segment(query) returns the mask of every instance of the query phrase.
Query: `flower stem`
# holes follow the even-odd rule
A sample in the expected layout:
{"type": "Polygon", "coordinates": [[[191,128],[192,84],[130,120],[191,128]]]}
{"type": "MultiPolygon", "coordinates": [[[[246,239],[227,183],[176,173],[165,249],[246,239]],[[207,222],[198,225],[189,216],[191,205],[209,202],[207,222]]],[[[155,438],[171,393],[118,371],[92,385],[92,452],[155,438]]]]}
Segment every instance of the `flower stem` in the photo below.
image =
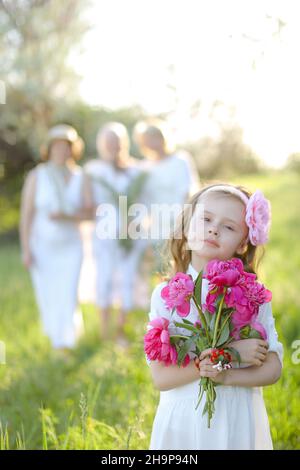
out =
{"type": "Polygon", "coordinates": [[[189,336],[179,335],[172,335],[174,334],[170,335],[172,338],[180,338],[189,339],[189,336]]]}
{"type": "Polygon", "coordinates": [[[201,322],[205,329],[207,338],[210,338],[210,334],[208,328],[206,320],[204,315],[196,300],[195,296],[193,294],[192,299],[193,299],[195,304],[198,311],[199,317],[200,315],[201,322]]]}
{"type": "Polygon", "coordinates": [[[215,324],[214,331],[212,346],[213,348],[216,346],[217,340],[218,327],[222,310],[223,305],[227,289],[225,287],[225,292],[223,293],[219,307],[215,324]]]}

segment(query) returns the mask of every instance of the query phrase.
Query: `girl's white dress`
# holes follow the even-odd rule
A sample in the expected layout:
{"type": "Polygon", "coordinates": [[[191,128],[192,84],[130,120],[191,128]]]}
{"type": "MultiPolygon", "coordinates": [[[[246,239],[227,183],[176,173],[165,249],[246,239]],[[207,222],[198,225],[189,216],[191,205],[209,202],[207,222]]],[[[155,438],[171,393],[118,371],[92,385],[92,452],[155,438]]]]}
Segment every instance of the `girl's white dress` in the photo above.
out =
{"type": "Polygon", "coordinates": [[[77,307],[77,290],[82,258],[82,246],[78,224],[67,221],[55,221],[50,219],[50,214],[63,211],[69,214],[75,213],[82,205],[82,170],[78,167],[74,168],[71,178],[67,183],[63,180],[63,175],[51,162],[44,164],[40,164],[36,169],[36,181],[35,212],[30,237],[31,252],[33,256],[33,264],[30,270],[32,280],[45,334],[49,337],[54,348],[73,347],[83,330],[82,314],[77,307]]]}
{"type": "MultiPolygon", "coordinates": [[[[203,398],[198,409],[195,410],[198,394],[198,381],[170,390],[160,392],[160,399],[153,425],[151,438],[150,449],[212,450],[269,449],[273,448],[268,419],[261,387],[216,386],[217,397],[215,404],[216,410],[211,422],[211,427],[207,428],[207,415],[202,416],[202,412],[205,402],[205,395],[203,398]]],[[[282,365],[283,355],[283,348],[276,331],[270,303],[266,303],[260,307],[258,321],[262,323],[268,333],[269,351],[276,351],[282,365]]],[[[171,320],[182,321],[175,311],[173,315],[165,308],[164,302],[160,295],[162,288],[167,284],[164,282],[157,286],[153,292],[151,302],[150,321],[156,317],[165,317],[171,320]]],[[[192,304],[190,313],[186,318],[193,322],[197,319],[196,307],[192,304]]],[[[204,303],[208,288],[208,281],[203,278],[202,295],[202,302],[204,303]]],[[[196,279],[198,273],[190,263],[187,273],[196,279]]]]}

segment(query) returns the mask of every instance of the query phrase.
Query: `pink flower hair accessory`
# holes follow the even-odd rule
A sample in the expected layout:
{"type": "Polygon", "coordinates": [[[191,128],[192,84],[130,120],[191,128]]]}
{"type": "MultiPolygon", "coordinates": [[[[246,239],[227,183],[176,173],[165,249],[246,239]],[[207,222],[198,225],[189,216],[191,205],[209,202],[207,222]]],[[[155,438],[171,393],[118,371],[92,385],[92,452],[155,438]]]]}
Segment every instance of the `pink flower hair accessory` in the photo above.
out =
{"type": "Polygon", "coordinates": [[[247,195],[237,188],[233,186],[223,184],[225,185],[216,185],[208,188],[205,192],[218,191],[224,191],[240,198],[246,207],[246,213],[245,220],[249,230],[249,239],[253,246],[263,245],[268,242],[268,238],[271,220],[271,208],[269,200],[268,201],[260,190],[255,191],[248,199],[247,195]]]}
{"type": "Polygon", "coordinates": [[[261,191],[257,190],[253,194],[249,199],[246,208],[246,223],[249,228],[249,238],[252,244],[256,246],[265,244],[268,240],[269,231],[271,219],[271,211],[270,202],[266,199],[261,191]]]}

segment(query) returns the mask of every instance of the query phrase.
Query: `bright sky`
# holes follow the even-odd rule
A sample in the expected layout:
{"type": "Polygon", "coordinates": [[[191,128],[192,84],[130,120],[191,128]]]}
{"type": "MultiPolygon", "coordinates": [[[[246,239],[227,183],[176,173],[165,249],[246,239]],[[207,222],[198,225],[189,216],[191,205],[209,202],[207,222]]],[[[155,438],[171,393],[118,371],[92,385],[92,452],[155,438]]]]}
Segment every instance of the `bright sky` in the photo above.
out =
{"type": "Polygon", "coordinates": [[[173,124],[178,130],[178,140],[195,139],[205,135],[217,135],[216,119],[222,122],[234,119],[244,128],[244,140],[270,165],[280,166],[291,152],[300,151],[300,124],[299,120],[300,100],[300,70],[299,51],[300,35],[298,9],[299,3],[294,0],[96,0],[88,16],[95,27],[85,38],[83,54],[73,62],[82,76],[81,94],[83,98],[91,104],[117,108],[139,103],[150,113],[169,112],[173,124]],[[227,110],[219,107],[211,118],[211,106],[218,99],[235,111],[233,118],[227,110]],[[191,118],[191,108],[199,100],[201,104],[200,109],[191,118]],[[285,23],[279,31],[278,17],[285,23]]]}

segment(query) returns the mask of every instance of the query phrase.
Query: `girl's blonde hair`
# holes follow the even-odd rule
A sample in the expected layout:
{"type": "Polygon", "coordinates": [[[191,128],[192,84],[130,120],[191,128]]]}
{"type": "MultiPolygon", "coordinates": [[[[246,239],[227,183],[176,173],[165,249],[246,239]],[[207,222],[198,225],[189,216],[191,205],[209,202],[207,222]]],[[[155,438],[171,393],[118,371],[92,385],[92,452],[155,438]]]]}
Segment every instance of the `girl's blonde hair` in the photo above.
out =
{"type": "MultiPolygon", "coordinates": [[[[252,195],[245,187],[222,183],[216,183],[206,186],[192,196],[185,206],[183,210],[179,215],[176,221],[174,230],[169,239],[164,246],[162,252],[164,260],[164,268],[163,273],[166,278],[171,277],[177,272],[186,272],[191,261],[191,251],[187,245],[187,236],[191,220],[200,196],[205,193],[207,189],[220,185],[224,186],[233,187],[243,192],[248,198],[252,195]]],[[[243,254],[234,254],[234,257],[240,258],[243,263],[245,271],[257,274],[258,267],[264,255],[264,248],[261,246],[253,246],[249,239],[246,248],[243,254]]],[[[238,198],[238,197],[228,191],[215,189],[214,192],[238,198]]]]}

